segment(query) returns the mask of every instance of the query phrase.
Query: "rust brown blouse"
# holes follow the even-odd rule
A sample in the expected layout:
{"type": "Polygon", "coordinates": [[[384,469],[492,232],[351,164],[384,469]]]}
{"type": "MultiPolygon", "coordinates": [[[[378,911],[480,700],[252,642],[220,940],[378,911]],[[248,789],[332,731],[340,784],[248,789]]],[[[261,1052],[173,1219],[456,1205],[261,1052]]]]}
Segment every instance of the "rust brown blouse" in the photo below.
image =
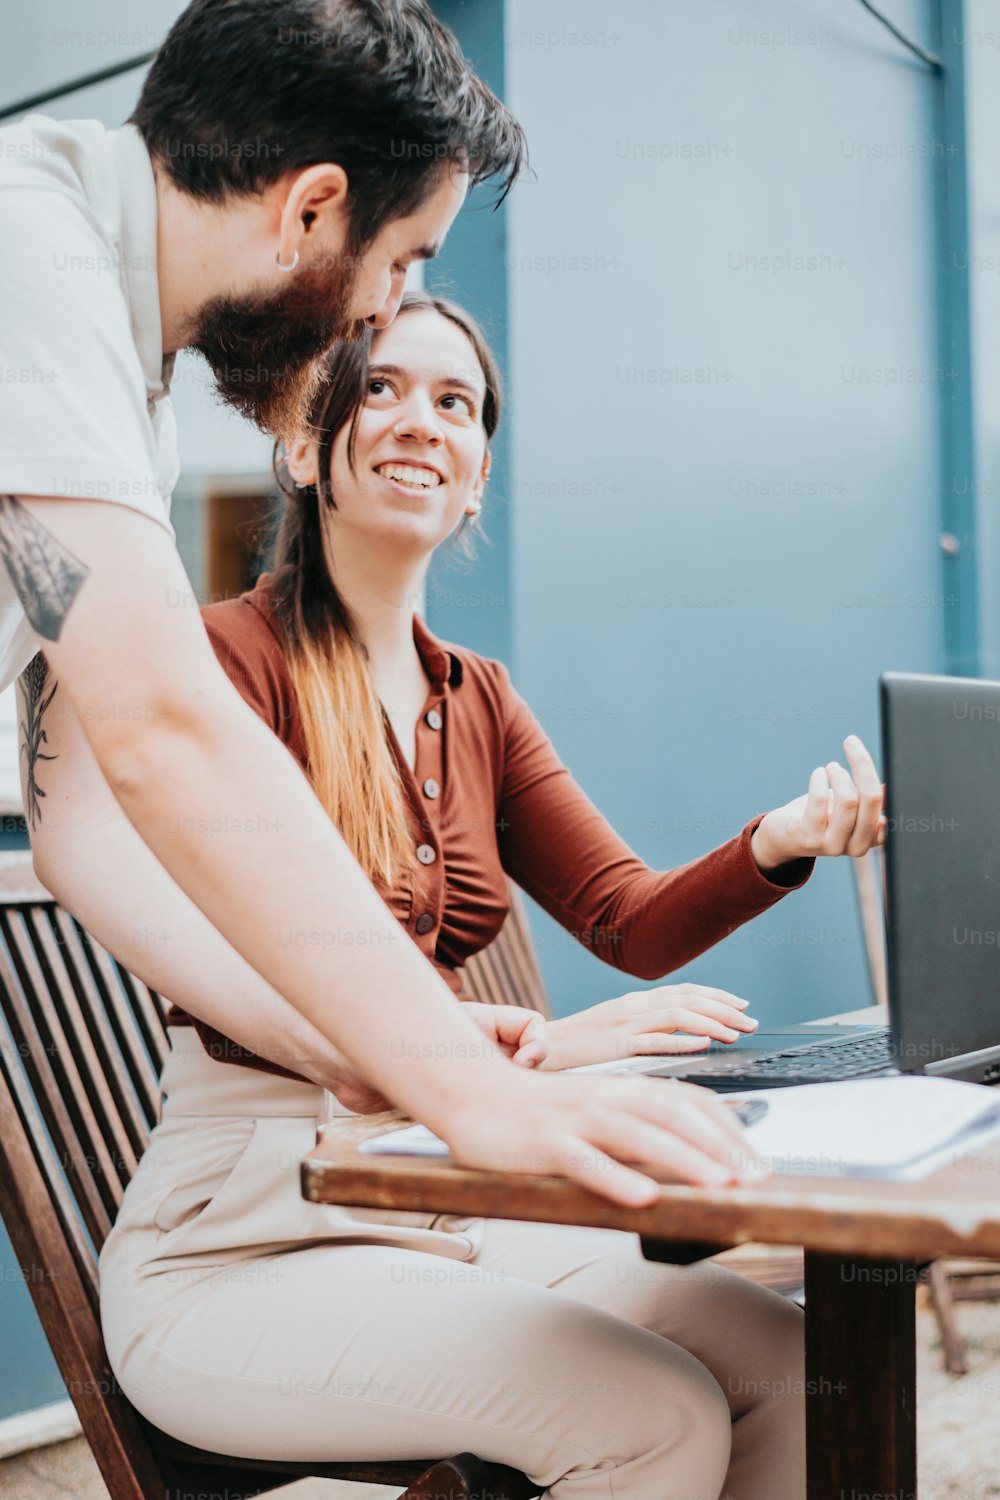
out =
{"type": "MultiPolygon", "coordinates": [[[[396,918],[461,998],[463,962],[497,937],[508,910],[508,875],[573,936],[611,966],[644,979],[661,978],[706,950],[808,879],[813,861],[795,861],[766,876],[757,868],[749,845],[758,816],[737,837],[696,861],[668,872],[653,871],[624,843],[573,779],[501,663],[437,640],[415,615],[414,640],[431,683],[417,728],[415,767],[411,772],[390,729],[390,744],[402,775],[418,863],[413,874],[395,888],[376,887],[396,918]]],[[[202,610],[217,657],[244,698],[307,771],[305,744],[294,691],[284,660],[265,575],[253,592],[202,610]]],[[[264,1060],[173,1005],[167,1013],[168,1024],[193,1024],[212,1056],[292,1077],[301,1076],[264,1060]]]]}

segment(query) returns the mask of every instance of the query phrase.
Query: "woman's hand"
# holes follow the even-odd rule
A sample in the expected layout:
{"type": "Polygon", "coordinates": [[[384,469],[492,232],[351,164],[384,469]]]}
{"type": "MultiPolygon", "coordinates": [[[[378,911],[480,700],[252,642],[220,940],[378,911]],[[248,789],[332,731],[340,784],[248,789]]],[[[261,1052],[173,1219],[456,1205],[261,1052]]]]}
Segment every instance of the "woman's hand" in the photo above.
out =
{"type": "Polygon", "coordinates": [[[723,990],[687,983],[628,993],[549,1024],[549,1048],[545,1066],[548,1071],[645,1055],[688,1053],[706,1047],[712,1039],[732,1044],[741,1034],[752,1033],[759,1023],[745,1014],[748,1002],[723,990]]]}
{"type": "Polygon", "coordinates": [[[468,1001],[462,1001],[464,1009],[489,1038],[496,1043],[507,1056],[520,1065],[534,1067],[541,1065],[547,1057],[549,1046],[547,1023],[541,1013],[529,1008],[504,1004],[497,1005],[468,1001]]]}
{"type": "Polygon", "coordinates": [[[868,752],[858,737],[851,735],[843,742],[853,777],[837,761],[816,769],[810,777],[808,793],[766,815],[753,833],[750,846],[758,866],[765,874],[788,862],[807,857],[848,854],[856,857],[884,842],[886,822],[882,812],[885,791],[868,752]]]}
{"type": "MultiPolygon", "coordinates": [[[[537,1011],[524,1007],[463,1001],[463,1007],[488,1038],[516,1063],[529,1068],[540,1066],[548,1056],[549,1042],[545,1018],[537,1011]]],[[[335,1074],[325,1084],[343,1106],[359,1115],[394,1109],[394,1104],[363,1078],[344,1056],[340,1053],[335,1074]]]]}

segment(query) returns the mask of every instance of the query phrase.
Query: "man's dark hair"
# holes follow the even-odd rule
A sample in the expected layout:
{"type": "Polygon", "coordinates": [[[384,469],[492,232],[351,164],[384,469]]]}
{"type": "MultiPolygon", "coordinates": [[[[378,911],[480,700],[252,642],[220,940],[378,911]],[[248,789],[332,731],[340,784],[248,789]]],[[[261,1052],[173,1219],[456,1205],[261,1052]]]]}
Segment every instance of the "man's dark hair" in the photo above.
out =
{"type": "Polygon", "coordinates": [[[194,0],[173,25],[154,60],[132,117],[150,153],[178,188],[199,199],[216,202],[261,191],[289,171],[328,161],[341,164],[349,180],[352,249],[366,248],[387,222],[415,211],[434,188],[442,168],[451,161],[467,169],[473,184],[495,179],[501,201],[524,165],[526,150],[523,128],[471,69],[452,34],[433,15],[425,0],[194,0]]]}

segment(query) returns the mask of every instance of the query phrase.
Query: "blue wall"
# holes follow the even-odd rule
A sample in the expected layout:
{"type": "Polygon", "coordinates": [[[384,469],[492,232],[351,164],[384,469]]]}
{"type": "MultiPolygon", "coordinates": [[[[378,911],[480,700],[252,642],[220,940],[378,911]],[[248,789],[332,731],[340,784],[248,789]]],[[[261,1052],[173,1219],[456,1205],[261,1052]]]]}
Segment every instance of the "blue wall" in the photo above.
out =
{"type": "MultiPolygon", "coordinates": [[[[964,152],[942,133],[940,80],[857,6],[786,0],[649,3],[549,0],[542,17],[530,0],[508,0],[505,95],[527,127],[538,182],[518,188],[509,211],[513,657],[516,679],[580,781],[639,852],[658,868],[688,860],[736,831],[752,814],[800,794],[813,767],[837,756],[850,730],[876,745],[875,679],[882,668],[942,670],[948,618],[975,603],[943,587],[939,540],[945,404],[957,378],[940,323],[942,173],[963,171],[964,152]]],[[[820,867],[809,887],[684,971],[747,996],[765,1021],[817,1014],[869,1002],[849,861],[820,867]]],[[[539,916],[536,930],[556,1009],[565,1012],[632,986],[539,916]]],[[[933,44],[940,25],[929,4],[895,4],[892,17],[918,39],[933,44]]]]}
{"type": "Polygon", "coordinates": [[[66,1390],[33,1307],[28,1286],[18,1264],[4,1227],[0,1222],[0,1421],[19,1413],[66,1400],[66,1390]]]}
{"type": "MultiPolygon", "coordinates": [[[[485,538],[479,542],[471,564],[455,548],[445,548],[434,561],[428,579],[426,602],[427,621],[438,636],[464,643],[483,654],[510,661],[512,644],[511,550],[509,488],[510,423],[504,420],[492,446],[492,464],[483,517],[485,538]]],[[[508,369],[507,207],[492,208],[496,193],[486,186],[473,192],[452,229],[439,257],[425,267],[425,288],[459,300],[479,321],[506,380],[508,369]]],[[[503,0],[435,0],[435,12],[457,35],[465,53],[491,88],[502,98],[505,91],[503,17],[503,0]]]]}
{"type": "Polygon", "coordinates": [[[1000,679],[1000,171],[1000,35],[995,4],[988,0],[968,0],[947,23],[948,36],[963,55],[969,122],[970,236],[967,255],[956,255],[953,269],[966,279],[972,304],[973,348],[974,485],[971,492],[957,479],[960,500],[977,511],[979,534],[978,565],[980,590],[981,660],[984,675],[1000,679]]]}

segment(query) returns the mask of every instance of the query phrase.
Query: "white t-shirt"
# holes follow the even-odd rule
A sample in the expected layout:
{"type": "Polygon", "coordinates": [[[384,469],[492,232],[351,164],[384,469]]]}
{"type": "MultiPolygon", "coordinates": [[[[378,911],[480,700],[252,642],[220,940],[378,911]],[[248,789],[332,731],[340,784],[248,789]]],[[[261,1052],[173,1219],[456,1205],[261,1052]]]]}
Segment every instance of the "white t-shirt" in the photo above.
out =
{"type": "MultiPolygon", "coordinates": [[[[60,122],[35,113],[0,132],[0,494],[72,497],[124,505],[150,517],[174,535],[169,518],[170,497],[179,469],[174,415],[167,396],[175,358],[163,358],[156,264],[157,206],[151,161],[138,130],[129,124],[111,132],[95,120],[60,122]]],[[[29,625],[5,567],[0,563],[0,690],[14,679],[43,644],[29,625]]]]}

